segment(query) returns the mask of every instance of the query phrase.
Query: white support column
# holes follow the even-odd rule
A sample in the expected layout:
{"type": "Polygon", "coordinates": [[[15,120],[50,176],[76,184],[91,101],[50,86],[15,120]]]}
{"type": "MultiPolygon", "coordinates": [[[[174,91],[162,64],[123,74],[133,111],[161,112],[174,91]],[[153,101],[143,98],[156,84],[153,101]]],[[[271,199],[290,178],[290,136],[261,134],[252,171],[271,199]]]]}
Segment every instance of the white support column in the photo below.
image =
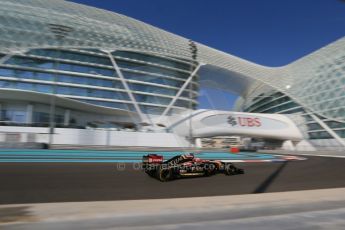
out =
{"type": "Polygon", "coordinates": [[[72,112],[68,109],[66,109],[64,115],[64,126],[69,126],[70,116],[70,112],[72,112]]]}
{"type": "Polygon", "coordinates": [[[315,115],[311,112],[308,114],[323,128],[334,138],[343,146],[345,146],[345,141],[339,136],[320,119],[315,115]]]}
{"type": "Polygon", "coordinates": [[[26,124],[31,124],[33,121],[33,106],[32,104],[28,104],[27,106],[26,117],[26,124]]]}
{"type": "Polygon", "coordinates": [[[0,64],[2,64],[8,60],[14,55],[17,54],[21,54],[27,52],[27,50],[25,49],[21,49],[23,50],[15,50],[11,51],[6,55],[0,59],[0,64]]]}
{"type": "Polygon", "coordinates": [[[6,55],[0,59],[0,64],[2,64],[8,60],[14,55],[12,54],[8,54],[6,55]]]}
{"type": "Polygon", "coordinates": [[[195,141],[195,147],[200,148],[202,148],[202,142],[201,138],[196,138],[195,141]]]}
{"type": "Polygon", "coordinates": [[[112,54],[111,52],[107,51],[109,57],[117,74],[121,81],[129,97],[135,108],[135,109],[139,116],[141,120],[141,121],[145,120],[145,117],[142,112],[131,90],[128,85],[126,80],[123,75],[112,54]]]}
{"type": "Polygon", "coordinates": [[[171,101],[170,103],[161,115],[159,120],[168,113],[171,108],[175,103],[182,93],[186,88],[190,82],[191,82],[193,78],[199,70],[202,65],[205,65],[201,63],[200,63],[191,74],[187,79],[183,85],[171,101]]]}

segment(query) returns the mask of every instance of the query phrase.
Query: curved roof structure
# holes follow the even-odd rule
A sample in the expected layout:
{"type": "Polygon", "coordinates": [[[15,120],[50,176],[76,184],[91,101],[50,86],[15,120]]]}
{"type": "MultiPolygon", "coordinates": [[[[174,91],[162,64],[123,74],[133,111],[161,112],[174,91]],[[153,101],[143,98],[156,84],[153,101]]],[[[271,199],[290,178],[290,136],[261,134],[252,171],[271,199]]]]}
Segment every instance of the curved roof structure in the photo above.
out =
{"type": "MultiPolygon", "coordinates": [[[[115,13],[62,0],[0,0],[0,51],[12,54],[34,48],[57,47],[71,47],[96,48],[109,51],[120,50],[131,50],[139,52],[150,53],[182,59],[193,60],[190,48],[190,40],[165,31],[131,18],[115,13]]],[[[214,49],[195,42],[198,52],[197,61],[206,65],[200,70],[204,72],[201,80],[207,82],[211,86],[241,93],[245,96],[247,91],[251,89],[252,83],[264,84],[284,93],[309,110],[328,118],[340,121],[345,121],[345,104],[344,95],[334,95],[334,85],[344,86],[345,82],[345,40],[344,38],[308,56],[286,66],[274,68],[262,66],[214,49]],[[236,81],[236,87],[231,86],[234,81],[236,81]],[[311,91],[316,93],[310,96],[311,91]]],[[[338,92],[344,94],[344,88],[338,92]]]]}

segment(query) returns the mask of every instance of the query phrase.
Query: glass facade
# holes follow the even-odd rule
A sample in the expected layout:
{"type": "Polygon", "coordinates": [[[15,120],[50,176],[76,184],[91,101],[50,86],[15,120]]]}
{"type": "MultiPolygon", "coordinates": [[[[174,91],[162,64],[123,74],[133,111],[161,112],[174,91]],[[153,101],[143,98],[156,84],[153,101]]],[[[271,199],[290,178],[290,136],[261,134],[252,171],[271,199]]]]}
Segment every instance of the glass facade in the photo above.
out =
{"type": "MultiPolygon", "coordinates": [[[[330,140],[345,138],[345,87],[345,65],[344,63],[345,57],[343,48],[345,44],[340,40],[316,52],[289,65],[284,67],[287,74],[285,77],[275,77],[286,86],[281,90],[274,89],[268,84],[255,83],[250,88],[247,93],[238,104],[241,110],[249,112],[270,113],[292,114],[302,117],[296,124],[301,130],[305,137],[318,145],[323,145],[326,143],[335,143],[330,140]]],[[[277,85],[273,80],[270,84],[277,85]]],[[[341,141],[335,141],[342,145],[341,141]]]]}
{"type": "MultiPolygon", "coordinates": [[[[195,69],[195,64],[172,58],[128,51],[117,51],[112,53],[114,59],[126,81],[136,101],[131,101],[129,95],[116,71],[108,54],[96,49],[32,49],[24,53],[12,56],[0,64],[0,88],[5,88],[32,91],[57,95],[86,103],[108,107],[135,111],[133,103],[137,103],[145,114],[158,114],[165,110],[191,73],[195,69]]],[[[195,108],[197,104],[198,87],[197,75],[171,109],[184,109],[195,108]]]]}
{"type": "Polygon", "coordinates": [[[302,107],[293,101],[287,96],[280,92],[276,92],[274,93],[266,96],[263,94],[259,95],[261,96],[254,97],[253,102],[250,106],[246,107],[244,111],[248,112],[263,113],[284,113],[286,114],[300,112],[304,110],[297,110],[302,107]]]}
{"type": "MultiPolygon", "coordinates": [[[[244,103],[243,111],[247,112],[260,113],[268,113],[291,114],[295,114],[302,117],[304,120],[297,125],[306,127],[306,135],[309,139],[313,140],[324,139],[333,139],[334,137],[324,128],[320,124],[317,120],[313,119],[310,113],[315,114],[310,111],[306,111],[304,108],[289,97],[281,92],[271,91],[273,90],[268,90],[256,96],[248,97],[247,103],[244,103]]],[[[327,127],[335,132],[340,138],[345,138],[345,123],[337,121],[318,115],[316,115],[327,127]]],[[[258,94],[257,92],[253,92],[253,94],[258,94]]]]}
{"type": "MultiPolygon", "coordinates": [[[[31,110],[30,116],[27,109],[27,105],[20,103],[19,104],[15,102],[11,103],[7,102],[0,111],[1,111],[0,116],[0,124],[2,125],[21,126],[25,126],[48,127],[50,118],[49,110],[49,106],[41,104],[36,104],[38,110],[31,110]],[[38,108],[41,108],[44,107],[44,112],[38,108]]],[[[61,108],[57,108],[55,115],[55,122],[56,126],[60,127],[64,126],[64,113],[61,108]]]]}
{"type": "MultiPolygon", "coordinates": [[[[312,139],[329,139],[333,138],[318,122],[313,120],[311,117],[307,123],[308,131],[311,140],[312,139]]],[[[318,116],[318,120],[319,118],[326,126],[332,130],[339,136],[343,138],[345,138],[345,123],[332,120],[325,118],[321,116],[318,116]]]]}

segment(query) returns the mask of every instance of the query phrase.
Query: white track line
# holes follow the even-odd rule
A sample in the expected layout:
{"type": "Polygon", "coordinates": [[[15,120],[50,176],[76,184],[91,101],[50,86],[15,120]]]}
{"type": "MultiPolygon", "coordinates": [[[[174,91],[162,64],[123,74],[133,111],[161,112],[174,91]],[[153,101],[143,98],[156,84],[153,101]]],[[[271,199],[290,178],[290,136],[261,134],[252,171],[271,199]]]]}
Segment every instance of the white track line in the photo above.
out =
{"type": "Polygon", "coordinates": [[[313,156],[324,157],[341,158],[345,158],[345,156],[335,155],[331,155],[317,154],[293,154],[296,155],[313,156]]]}

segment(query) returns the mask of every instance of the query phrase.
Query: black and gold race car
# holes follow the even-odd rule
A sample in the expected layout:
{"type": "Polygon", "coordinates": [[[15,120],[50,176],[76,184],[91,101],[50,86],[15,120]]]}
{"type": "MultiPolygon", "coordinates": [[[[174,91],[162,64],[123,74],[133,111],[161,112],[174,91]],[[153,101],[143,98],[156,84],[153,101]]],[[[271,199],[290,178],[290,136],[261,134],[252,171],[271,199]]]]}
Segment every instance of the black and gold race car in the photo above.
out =
{"type": "Polygon", "coordinates": [[[186,177],[209,176],[221,173],[227,175],[232,175],[243,174],[245,170],[235,167],[232,163],[219,160],[205,160],[195,157],[193,153],[189,153],[176,156],[168,160],[164,161],[163,156],[155,154],[150,154],[143,157],[143,168],[146,173],[152,177],[156,178],[163,182],[179,178],[186,177]]]}

